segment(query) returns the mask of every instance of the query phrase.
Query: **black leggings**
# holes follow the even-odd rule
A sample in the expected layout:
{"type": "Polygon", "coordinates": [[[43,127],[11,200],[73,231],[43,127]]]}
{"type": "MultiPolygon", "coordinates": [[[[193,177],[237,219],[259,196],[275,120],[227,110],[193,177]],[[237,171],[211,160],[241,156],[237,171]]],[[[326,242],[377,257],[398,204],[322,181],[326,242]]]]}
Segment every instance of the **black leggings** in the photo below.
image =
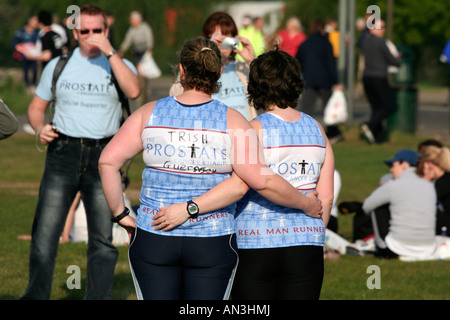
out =
{"type": "Polygon", "coordinates": [[[239,264],[234,283],[231,295],[232,300],[288,300],[292,299],[315,300],[319,299],[324,273],[323,246],[295,246],[294,247],[259,249],[239,249],[239,264]]]}
{"type": "Polygon", "coordinates": [[[204,238],[167,236],[150,233],[140,229],[136,229],[134,237],[129,249],[129,258],[138,299],[151,300],[215,300],[228,299],[231,286],[233,282],[235,270],[238,259],[236,241],[236,235],[204,238]]]}

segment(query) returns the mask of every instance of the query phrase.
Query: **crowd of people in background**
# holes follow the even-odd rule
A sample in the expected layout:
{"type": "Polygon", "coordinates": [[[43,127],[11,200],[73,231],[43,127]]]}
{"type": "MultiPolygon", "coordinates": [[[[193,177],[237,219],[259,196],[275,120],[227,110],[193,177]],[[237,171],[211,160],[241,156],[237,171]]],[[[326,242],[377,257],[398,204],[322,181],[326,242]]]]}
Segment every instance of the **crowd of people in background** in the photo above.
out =
{"type": "MultiPolygon", "coordinates": [[[[153,54],[154,40],[152,28],[137,11],[130,12],[130,26],[120,45],[113,36],[114,15],[88,4],[81,9],[81,29],[68,30],[65,17],[60,24],[48,10],[41,11],[13,36],[14,56],[22,62],[24,85],[35,94],[27,112],[32,130],[40,144],[49,146],[31,235],[29,283],[23,299],[49,299],[58,244],[72,224],[73,212],[82,202],[86,217],[88,245],[88,267],[86,299],[110,299],[117,255],[112,229],[119,224],[128,235],[129,257],[137,296],[141,299],[227,299],[231,296],[237,299],[319,299],[321,290],[326,246],[342,253],[363,255],[370,252],[384,258],[425,259],[450,258],[441,245],[450,221],[450,150],[439,142],[424,142],[415,150],[401,150],[386,162],[392,174],[363,202],[337,203],[341,182],[339,171],[335,168],[332,144],[344,139],[338,124],[324,126],[315,118],[317,101],[322,113],[334,90],[345,91],[337,72],[340,36],[336,20],[312,19],[307,33],[297,17],[287,17],[284,28],[272,36],[264,34],[264,17],[245,15],[240,28],[227,12],[216,12],[207,17],[197,37],[184,43],[177,66],[178,76],[164,99],[152,101],[149,80],[140,75],[138,66],[145,54],[153,54]],[[121,167],[142,151],[145,164],[139,205],[133,208],[126,207],[121,167]],[[67,53],[68,61],[61,74],[61,81],[76,82],[79,89],[89,78],[90,86],[115,90],[98,89],[92,96],[66,85],[53,92],[52,75],[67,53]],[[355,213],[354,244],[339,238],[337,225],[338,206],[341,214],[355,213]],[[121,93],[131,100],[142,98],[128,119],[123,119],[121,93]],[[252,132],[253,145],[242,145],[245,133],[252,132]],[[51,124],[45,121],[45,112],[53,104],[51,124]],[[239,43],[237,49],[225,46],[230,37],[239,43]],[[123,58],[131,48],[133,62],[123,58]],[[361,239],[365,248],[355,243],[361,239]],[[259,160],[249,164],[249,158],[259,160]]],[[[371,144],[387,142],[385,122],[392,110],[388,66],[400,66],[401,60],[395,49],[384,38],[384,21],[379,20],[373,29],[365,29],[358,43],[364,62],[362,82],[371,110],[370,120],[360,125],[362,136],[371,144]]],[[[6,138],[17,130],[17,119],[0,99],[0,138],[6,138]]]]}
{"type": "MultiPolygon", "coordinates": [[[[336,19],[325,21],[321,19],[312,19],[309,28],[306,32],[299,18],[294,16],[287,17],[283,28],[271,35],[267,34],[264,29],[264,17],[247,14],[242,19],[235,35],[250,41],[256,57],[277,45],[282,50],[297,58],[303,66],[302,74],[306,84],[305,93],[299,102],[299,108],[310,114],[316,113],[316,103],[320,103],[320,114],[325,107],[334,90],[345,90],[342,83],[338,78],[336,60],[339,56],[339,42],[340,36],[336,19]]],[[[391,41],[383,39],[385,27],[381,19],[374,28],[361,27],[361,34],[357,42],[362,63],[359,67],[364,90],[371,108],[371,115],[367,122],[361,123],[361,134],[370,143],[381,143],[387,140],[385,119],[393,112],[391,89],[387,77],[386,66],[400,66],[399,55],[391,41]]],[[[36,88],[39,62],[43,68],[50,59],[75,48],[77,44],[66,25],[67,15],[59,22],[57,16],[43,9],[38,15],[31,17],[26,25],[16,32],[13,41],[14,57],[21,61],[25,86],[32,92],[36,88]]],[[[133,61],[137,66],[145,53],[152,53],[154,39],[152,27],[143,20],[141,13],[134,11],[129,16],[130,26],[118,48],[118,52],[121,57],[131,48],[133,61]]],[[[143,88],[138,105],[150,101],[151,89],[148,79],[140,75],[140,81],[143,88]]],[[[344,139],[338,124],[327,126],[327,135],[333,143],[344,139]]],[[[108,39],[115,46],[112,28],[116,17],[111,13],[107,13],[109,29],[108,39]]],[[[235,61],[248,62],[242,55],[236,54],[235,61]]]]}
{"type": "MultiPolygon", "coordinates": [[[[320,19],[312,19],[306,32],[299,18],[294,16],[286,18],[285,26],[271,36],[264,31],[264,17],[246,14],[240,22],[240,26],[236,25],[237,33],[233,36],[239,36],[251,42],[255,57],[277,45],[282,50],[297,58],[303,66],[302,75],[305,80],[305,92],[299,102],[299,108],[312,115],[321,115],[334,90],[346,90],[337,74],[337,60],[339,56],[340,35],[337,22],[334,18],[327,21],[320,19]],[[318,101],[321,106],[316,110],[318,101]]],[[[358,69],[366,96],[371,108],[370,118],[361,125],[361,136],[370,143],[382,143],[387,141],[386,119],[393,112],[392,97],[392,90],[389,85],[386,68],[392,66],[399,66],[401,62],[399,55],[391,41],[384,39],[384,21],[379,20],[374,28],[361,27],[361,33],[357,43],[360,59],[358,69]]],[[[49,60],[76,47],[76,42],[66,26],[67,16],[59,23],[56,16],[43,9],[37,16],[31,17],[26,25],[15,33],[13,41],[14,57],[21,61],[25,86],[33,93],[36,86],[38,74],[38,62],[44,67],[49,60]]],[[[135,11],[130,13],[129,20],[130,26],[118,48],[118,52],[121,57],[131,49],[133,61],[137,66],[146,52],[152,54],[154,40],[153,31],[150,25],[143,20],[141,13],[135,11]]],[[[152,93],[150,83],[146,77],[139,76],[143,89],[139,102],[133,102],[135,107],[149,101],[152,93]]],[[[338,124],[327,125],[327,134],[332,143],[342,140],[343,136],[338,124]]],[[[110,29],[108,36],[109,41],[115,46],[112,29],[115,19],[114,14],[107,13],[110,29]]],[[[237,53],[235,57],[235,62],[249,62],[237,53]]]]}

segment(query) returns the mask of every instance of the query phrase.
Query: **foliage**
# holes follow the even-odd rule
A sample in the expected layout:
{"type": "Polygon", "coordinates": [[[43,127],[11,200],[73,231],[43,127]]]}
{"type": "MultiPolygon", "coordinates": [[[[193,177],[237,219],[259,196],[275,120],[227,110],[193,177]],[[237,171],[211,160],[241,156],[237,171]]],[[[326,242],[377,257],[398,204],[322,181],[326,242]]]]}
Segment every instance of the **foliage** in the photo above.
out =
{"type": "MultiPolygon", "coordinates": [[[[66,9],[69,5],[81,5],[91,2],[114,14],[116,18],[116,22],[113,28],[113,33],[118,45],[123,38],[128,27],[128,15],[133,10],[140,11],[153,28],[155,39],[154,55],[156,60],[165,74],[171,74],[171,67],[176,61],[176,51],[181,47],[184,40],[195,37],[199,34],[202,23],[211,10],[213,2],[202,0],[163,0],[157,1],[143,0],[98,0],[94,1],[82,0],[4,0],[0,2],[0,26],[2,33],[0,40],[0,66],[19,66],[18,62],[12,59],[11,40],[15,31],[25,24],[28,17],[42,9],[47,9],[57,14],[61,18],[65,15],[66,9]],[[167,16],[176,12],[176,30],[170,31],[167,21],[167,16]]],[[[394,17],[393,25],[394,43],[406,45],[414,50],[416,57],[415,63],[421,81],[425,78],[430,78],[434,82],[441,85],[446,82],[446,68],[437,60],[446,42],[450,37],[450,31],[447,27],[447,22],[450,18],[450,1],[392,0],[394,17]]],[[[300,17],[306,30],[311,20],[316,18],[331,19],[338,19],[339,0],[322,0],[318,1],[302,0],[285,0],[286,8],[286,16],[294,15],[300,17]]],[[[369,5],[379,5],[382,17],[386,18],[387,0],[355,0],[357,18],[364,16],[366,9],[369,5]]],[[[232,3],[237,2],[230,0],[222,0],[221,3],[232,3]]]]}
{"type": "MultiPolygon", "coordinates": [[[[141,12],[145,21],[149,23],[153,30],[155,40],[154,53],[156,60],[166,74],[171,72],[171,66],[177,61],[176,52],[185,40],[199,35],[204,18],[209,14],[211,2],[202,0],[192,0],[188,1],[172,0],[149,1],[133,0],[122,1],[118,0],[99,0],[95,1],[83,0],[10,0],[0,3],[0,27],[3,31],[4,36],[0,40],[0,65],[20,66],[17,61],[12,60],[12,55],[11,41],[15,31],[25,24],[29,17],[36,14],[41,10],[49,10],[61,19],[66,13],[68,6],[73,5],[81,6],[88,3],[92,3],[113,14],[116,19],[112,29],[113,35],[116,40],[116,47],[119,46],[129,26],[129,13],[135,10],[141,12]],[[177,14],[176,31],[169,31],[166,18],[168,8],[174,9],[177,14]]],[[[129,59],[132,55],[128,52],[125,56],[129,59]]]]}
{"type": "Polygon", "coordinates": [[[291,16],[295,16],[300,19],[305,33],[308,33],[308,27],[310,23],[314,20],[319,18],[324,20],[325,22],[329,19],[338,19],[338,5],[339,1],[333,0],[321,0],[319,5],[318,1],[298,0],[296,1],[287,1],[286,19],[291,16]]]}
{"type": "MultiPolygon", "coordinates": [[[[439,57],[446,43],[450,38],[450,31],[447,25],[450,18],[450,1],[391,0],[393,4],[393,42],[398,46],[405,46],[411,49],[414,54],[413,58],[414,70],[417,82],[430,82],[436,85],[443,85],[448,84],[448,67],[439,61],[439,57]]],[[[324,0],[318,1],[299,0],[295,1],[286,1],[290,4],[287,11],[287,15],[295,15],[301,18],[303,26],[306,28],[312,19],[321,18],[325,20],[338,18],[339,0],[324,0]]],[[[364,16],[369,5],[377,5],[380,9],[382,19],[387,20],[387,4],[389,0],[355,0],[355,14],[356,18],[364,16]]],[[[354,36],[360,36],[357,31],[354,36]]]]}

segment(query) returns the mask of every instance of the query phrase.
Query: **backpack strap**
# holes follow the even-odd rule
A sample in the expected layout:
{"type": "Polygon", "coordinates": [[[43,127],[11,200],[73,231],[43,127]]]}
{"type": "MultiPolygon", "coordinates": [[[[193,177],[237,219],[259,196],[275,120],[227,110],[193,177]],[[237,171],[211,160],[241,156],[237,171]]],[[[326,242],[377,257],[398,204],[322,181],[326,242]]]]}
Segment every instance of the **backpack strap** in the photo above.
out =
{"type": "Polygon", "coordinates": [[[124,93],[120,87],[120,86],[111,68],[111,80],[114,84],[119,97],[119,101],[121,102],[122,109],[126,114],[126,118],[124,115],[122,121],[121,125],[124,121],[129,115],[130,117],[131,112],[128,98],[124,93]]]}
{"type": "MultiPolygon", "coordinates": [[[[128,97],[126,96],[120,87],[120,86],[111,68],[111,80],[114,84],[119,97],[119,101],[121,102],[122,110],[122,117],[120,125],[122,125],[126,119],[131,114],[128,97]],[[126,115],[123,114],[125,113],[126,115]]],[[[121,178],[123,190],[127,188],[129,184],[129,180],[128,173],[132,160],[133,159],[130,159],[123,165],[120,171],[121,173],[121,178]]]]}
{"type": "Polygon", "coordinates": [[[60,58],[57,63],[54,70],[52,80],[52,85],[51,90],[52,94],[51,105],[51,118],[53,119],[54,110],[54,106],[56,101],[56,97],[55,93],[56,89],[56,83],[58,79],[66,65],[72,54],[72,52],[68,52],[60,56],[60,58]]]}

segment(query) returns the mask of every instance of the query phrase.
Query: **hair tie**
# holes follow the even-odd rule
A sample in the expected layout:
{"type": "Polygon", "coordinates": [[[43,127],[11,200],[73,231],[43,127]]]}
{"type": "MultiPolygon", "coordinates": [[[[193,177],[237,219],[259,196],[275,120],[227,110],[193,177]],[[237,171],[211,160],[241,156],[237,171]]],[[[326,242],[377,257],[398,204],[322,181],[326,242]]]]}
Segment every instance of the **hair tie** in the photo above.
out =
{"type": "Polygon", "coordinates": [[[212,51],[212,49],[208,47],[203,47],[201,50],[201,52],[208,50],[212,51]]]}

